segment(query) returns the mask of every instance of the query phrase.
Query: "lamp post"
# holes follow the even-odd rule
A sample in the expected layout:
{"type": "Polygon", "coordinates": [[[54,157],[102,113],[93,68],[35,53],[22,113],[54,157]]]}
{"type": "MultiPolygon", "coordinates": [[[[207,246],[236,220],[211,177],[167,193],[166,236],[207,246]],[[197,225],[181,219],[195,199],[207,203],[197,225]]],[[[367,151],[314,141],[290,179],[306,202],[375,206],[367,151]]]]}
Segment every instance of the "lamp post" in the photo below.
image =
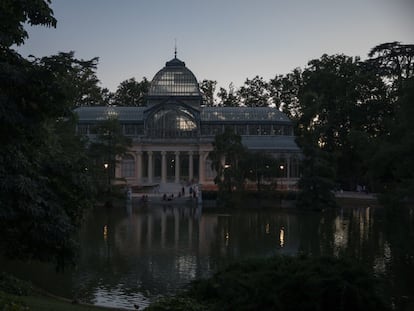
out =
{"type": "Polygon", "coordinates": [[[284,176],[283,177],[284,173],[284,166],[282,163],[279,167],[279,168],[281,172],[280,179],[281,177],[280,183],[280,187],[282,191],[283,185],[283,181],[282,179],[284,176]]]}
{"type": "Polygon", "coordinates": [[[107,191],[110,192],[110,174],[109,165],[108,163],[104,163],[104,167],[107,173],[107,191]]]}

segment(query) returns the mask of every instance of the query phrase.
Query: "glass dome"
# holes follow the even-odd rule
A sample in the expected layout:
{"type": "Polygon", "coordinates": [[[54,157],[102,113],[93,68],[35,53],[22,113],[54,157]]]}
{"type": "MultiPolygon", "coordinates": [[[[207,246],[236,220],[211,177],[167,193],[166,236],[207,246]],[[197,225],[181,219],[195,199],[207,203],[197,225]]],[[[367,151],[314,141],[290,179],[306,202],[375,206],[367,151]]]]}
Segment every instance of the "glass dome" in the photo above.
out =
{"type": "Polygon", "coordinates": [[[185,67],[185,63],[178,59],[179,58],[175,58],[165,64],[167,65],[157,73],[152,80],[149,92],[149,96],[199,96],[201,95],[196,77],[194,75],[189,69],[185,67]]]}

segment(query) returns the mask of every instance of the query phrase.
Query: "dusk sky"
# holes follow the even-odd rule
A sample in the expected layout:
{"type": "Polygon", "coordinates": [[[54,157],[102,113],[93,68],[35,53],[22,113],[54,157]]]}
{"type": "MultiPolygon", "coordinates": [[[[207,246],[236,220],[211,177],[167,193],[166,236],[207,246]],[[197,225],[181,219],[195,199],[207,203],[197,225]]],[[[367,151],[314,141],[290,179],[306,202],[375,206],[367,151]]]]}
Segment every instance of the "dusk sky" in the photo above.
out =
{"type": "Polygon", "coordinates": [[[218,81],[218,85],[227,87],[231,81],[238,88],[247,79],[258,75],[267,80],[278,74],[285,74],[297,67],[303,68],[309,60],[320,57],[323,53],[332,54],[343,53],[350,56],[359,56],[364,60],[371,48],[380,43],[398,41],[408,44],[414,43],[414,0],[404,0],[242,0],[237,1],[223,0],[141,0],[54,0],[51,6],[58,21],[57,28],[28,27],[30,38],[18,50],[25,56],[31,54],[40,57],[73,50],[76,58],[87,59],[99,56],[98,77],[104,86],[114,92],[121,81],[134,77],[139,81],[145,76],[150,80],[174,55],[174,42],[177,41],[178,56],[196,76],[198,80],[209,79],[218,81]]]}

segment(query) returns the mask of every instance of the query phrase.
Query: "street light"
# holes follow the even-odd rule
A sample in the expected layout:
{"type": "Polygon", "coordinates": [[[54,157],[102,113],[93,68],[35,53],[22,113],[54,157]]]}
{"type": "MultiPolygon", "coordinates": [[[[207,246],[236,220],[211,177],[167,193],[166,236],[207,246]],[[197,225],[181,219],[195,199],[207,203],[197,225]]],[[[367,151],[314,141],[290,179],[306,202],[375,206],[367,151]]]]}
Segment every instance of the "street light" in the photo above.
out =
{"type": "Polygon", "coordinates": [[[110,176],[109,165],[108,163],[104,163],[104,167],[107,172],[107,182],[108,192],[110,192],[110,176]]]}
{"type": "Polygon", "coordinates": [[[282,187],[280,187],[282,191],[283,186],[283,182],[282,178],[284,177],[284,166],[282,163],[279,167],[281,171],[281,176],[280,185],[282,187]]]}

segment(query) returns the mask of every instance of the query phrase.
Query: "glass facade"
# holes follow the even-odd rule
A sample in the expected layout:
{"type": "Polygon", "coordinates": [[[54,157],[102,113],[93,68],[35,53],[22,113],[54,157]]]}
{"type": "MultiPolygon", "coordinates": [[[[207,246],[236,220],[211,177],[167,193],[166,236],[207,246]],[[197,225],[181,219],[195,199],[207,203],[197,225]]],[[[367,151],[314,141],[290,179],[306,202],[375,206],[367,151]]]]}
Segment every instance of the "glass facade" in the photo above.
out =
{"type": "Polygon", "coordinates": [[[148,119],[146,129],[147,127],[147,136],[160,138],[164,138],[187,137],[193,137],[197,136],[197,124],[195,120],[193,115],[187,110],[183,108],[179,109],[169,109],[165,108],[167,109],[162,109],[156,112],[148,119]]]}

